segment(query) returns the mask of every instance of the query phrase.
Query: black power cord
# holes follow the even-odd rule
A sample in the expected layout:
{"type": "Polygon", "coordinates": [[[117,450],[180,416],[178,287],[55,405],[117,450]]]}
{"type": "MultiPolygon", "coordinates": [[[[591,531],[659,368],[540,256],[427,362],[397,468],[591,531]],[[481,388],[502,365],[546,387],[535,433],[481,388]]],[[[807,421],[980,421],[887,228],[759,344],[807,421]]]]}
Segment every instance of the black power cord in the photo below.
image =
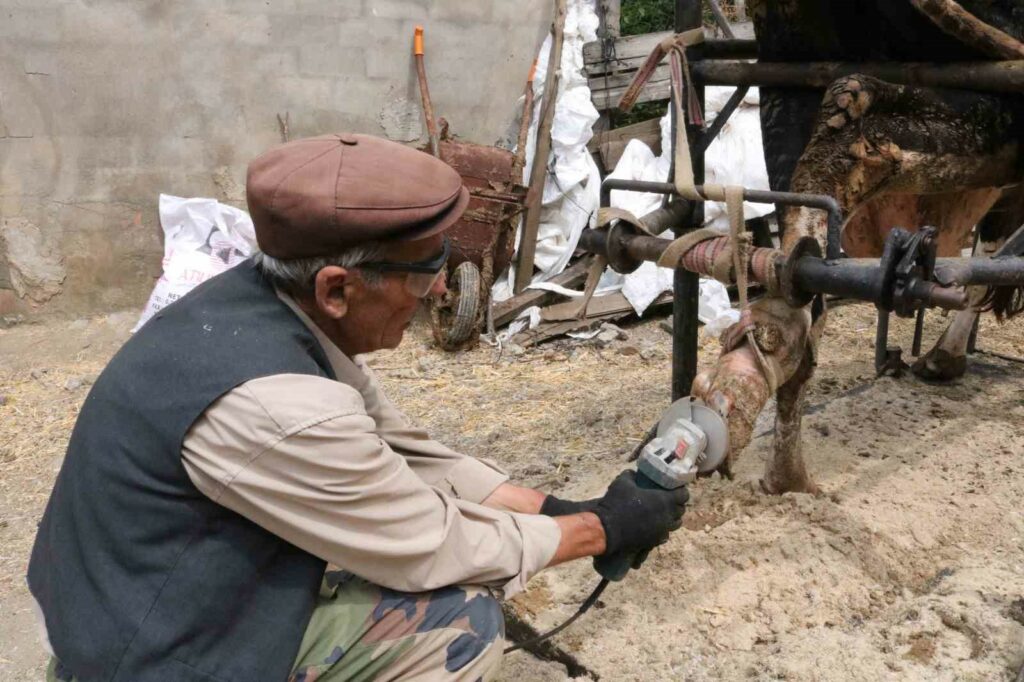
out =
{"type": "Polygon", "coordinates": [[[568,619],[560,625],[544,633],[525,641],[506,648],[503,653],[508,654],[524,648],[531,647],[544,641],[564,630],[590,609],[594,605],[609,583],[609,580],[603,578],[574,614],[568,619]]]}

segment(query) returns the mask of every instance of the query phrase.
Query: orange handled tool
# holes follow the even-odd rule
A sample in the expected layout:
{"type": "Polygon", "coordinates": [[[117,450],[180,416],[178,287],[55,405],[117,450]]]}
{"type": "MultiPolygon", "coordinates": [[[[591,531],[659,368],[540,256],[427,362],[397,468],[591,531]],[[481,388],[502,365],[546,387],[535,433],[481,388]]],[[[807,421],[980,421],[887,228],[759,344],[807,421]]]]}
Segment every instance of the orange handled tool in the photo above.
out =
{"type": "Polygon", "coordinates": [[[424,30],[422,26],[416,26],[414,30],[414,51],[424,114],[430,141],[431,151],[435,157],[440,158],[439,139],[427,82],[424,58],[424,47],[423,36],[424,30]]]}
{"type": "Polygon", "coordinates": [[[422,26],[416,26],[414,30],[414,54],[418,56],[424,55],[423,38],[424,30],[422,26]]]}

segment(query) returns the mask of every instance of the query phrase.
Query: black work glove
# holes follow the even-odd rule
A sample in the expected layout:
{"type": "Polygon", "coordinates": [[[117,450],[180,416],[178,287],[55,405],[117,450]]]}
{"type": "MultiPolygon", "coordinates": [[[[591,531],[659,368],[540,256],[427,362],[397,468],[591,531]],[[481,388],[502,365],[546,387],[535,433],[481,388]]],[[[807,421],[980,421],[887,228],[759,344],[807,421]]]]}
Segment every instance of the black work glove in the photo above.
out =
{"type": "Polygon", "coordinates": [[[539,513],[550,517],[563,516],[586,512],[595,512],[597,505],[601,498],[597,498],[581,501],[564,500],[551,495],[547,495],[543,502],[539,513]]]}
{"type": "Polygon", "coordinates": [[[686,486],[671,490],[660,488],[632,469],[620,474],[611,484],[594,511],[601,521],[606,537],[606,550],[602,556],[609,556],[621,553],[646,555],[646,551],[666,541],[670,532],[681,527],[688,495],[686,486]]]}

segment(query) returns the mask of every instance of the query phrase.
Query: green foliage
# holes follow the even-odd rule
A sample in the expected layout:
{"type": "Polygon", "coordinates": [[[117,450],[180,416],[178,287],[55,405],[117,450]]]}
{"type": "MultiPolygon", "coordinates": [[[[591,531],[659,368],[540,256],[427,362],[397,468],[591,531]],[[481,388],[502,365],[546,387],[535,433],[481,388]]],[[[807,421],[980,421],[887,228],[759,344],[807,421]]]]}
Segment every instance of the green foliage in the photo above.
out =
{"type": "Polygon", "coordinates": [[[622,0],[620,26],[622,35],[633,35],[672,30],[674,26],[674,0],[622,0]]]}
{"type": "Polygon", "coordinates": [[[614,109],[608,111],[612,128],[618,128],[645,121],[654,118],[662,118],[667,111],[668,107],[668,102],[663,101],[659,102],[647,102],[638,104],[628,113],[624,113],[614,109]]]}

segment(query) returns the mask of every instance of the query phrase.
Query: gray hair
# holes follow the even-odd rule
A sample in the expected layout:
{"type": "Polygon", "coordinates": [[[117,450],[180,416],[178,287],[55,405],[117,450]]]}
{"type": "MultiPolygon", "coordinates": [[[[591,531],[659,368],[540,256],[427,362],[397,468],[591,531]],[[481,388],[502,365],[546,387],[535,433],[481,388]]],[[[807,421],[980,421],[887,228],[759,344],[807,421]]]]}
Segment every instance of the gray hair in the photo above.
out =
{"type": "MultiPolygon", "coordinates": [[[[314,290],[316,274],[322,269],[329,266],[336,266],[348,269],[359,269],[360,264],[378,260],[384,255],[385,246],[377,242],[371,242],[347,249],[331,256],[323,256],[289,259],[278,259],[257,251],[252,257],[258,269],[276,285],[290,292],[302,293],[314,290]]],[[[372,270],[360,270],[360,277],[372,287],[380,284],[381,274],[372,270]]]]}

